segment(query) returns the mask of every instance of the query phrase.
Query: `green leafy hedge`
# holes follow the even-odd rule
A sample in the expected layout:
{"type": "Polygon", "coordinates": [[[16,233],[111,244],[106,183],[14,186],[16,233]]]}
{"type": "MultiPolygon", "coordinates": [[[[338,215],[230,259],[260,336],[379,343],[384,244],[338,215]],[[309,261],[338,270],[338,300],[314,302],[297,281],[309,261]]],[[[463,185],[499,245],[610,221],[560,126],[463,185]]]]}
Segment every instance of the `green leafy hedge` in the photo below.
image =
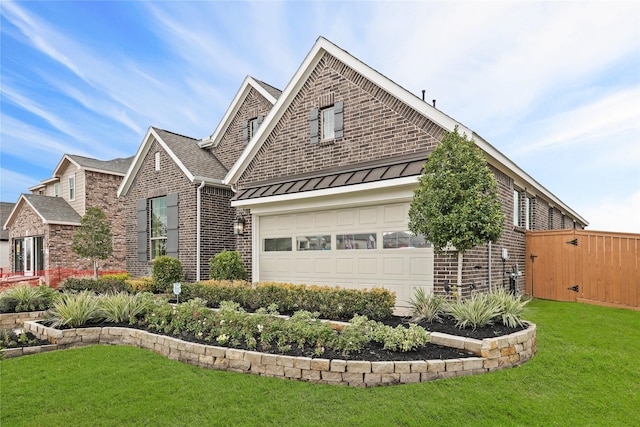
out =
{"type": "Polygon", "coordinates": [[[240,281],[209,281],[193,284],[182,284],[181,300],[200,298],[206,300],[209,307],[218,307],[222,301],[233,301],[239,304],[244,310],[253,311],[276,304],[279,312],[289,314],[299,310],[303,310],[319,313],[320,317],[335,320],[350,320],[355,315],[362,315],[374,320],[382,320],[392,316],[395,303],[395,294],[387,290],[375,288],[369,290],[349,289],[337,287],[299,285],[267,282],[254,285],[240,281]]]}

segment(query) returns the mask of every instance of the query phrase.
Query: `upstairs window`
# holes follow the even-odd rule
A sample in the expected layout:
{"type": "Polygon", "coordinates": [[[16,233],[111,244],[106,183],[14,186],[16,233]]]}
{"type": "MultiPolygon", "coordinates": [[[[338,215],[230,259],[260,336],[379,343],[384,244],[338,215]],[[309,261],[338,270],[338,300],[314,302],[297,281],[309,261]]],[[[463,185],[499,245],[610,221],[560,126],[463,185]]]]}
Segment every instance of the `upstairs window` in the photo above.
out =
{"type": "Polygon", "coordinates": [[[161,166],[160,160],[161,160],[160,156],[160,152],[156,152],[154,158],[155,167],[155,171],[160,171],[160,164],[161,166]]]}
{"type": "Polygon", "coordinates": [[[246,145],[254,136],[257,132],[265,117],[261,115],[258,115],[251,119],[244,120],[242,128],[242,134],[243,144],[246,145]]]}
{"type": "Polygon", "coordinates": [[[54,195],[55,197],[59,197],[60,195],[60,185],[59,183],[55,183],[53,189],[54,187],[54,195]]]}
{"type": "Polygon", "coordinates": [[[309,114],[310,140],[311,143],[317,143],[321,141],[327,141],[342,138],[344,129],[344,107],[343,102],[336,102],[331,105],[325,107],[321,109],[312,109],[309,114]]]}
{"type": "Polygon", "coordinates": [[[520,226],[521,211],[520,202],[520,193],[518,190],[514,189],[513,194],[513,225],[516,226],[520,226]]]}

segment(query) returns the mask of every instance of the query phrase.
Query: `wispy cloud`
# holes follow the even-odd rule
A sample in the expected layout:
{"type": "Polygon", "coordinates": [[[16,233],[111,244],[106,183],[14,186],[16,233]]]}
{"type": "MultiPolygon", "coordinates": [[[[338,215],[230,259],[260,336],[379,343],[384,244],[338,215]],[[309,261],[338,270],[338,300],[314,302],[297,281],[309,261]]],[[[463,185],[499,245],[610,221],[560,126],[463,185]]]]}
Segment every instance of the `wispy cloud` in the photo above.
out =
{"type": "Polygon", "coordinates": [[[614,231],[623,232],[640,233],[640,191],[626,195],[623,197],[608,197],[604,199],[594,200],[590,203],[580,206],[581,211],[590,222],[589,229],[605,231],[614,231]]]}

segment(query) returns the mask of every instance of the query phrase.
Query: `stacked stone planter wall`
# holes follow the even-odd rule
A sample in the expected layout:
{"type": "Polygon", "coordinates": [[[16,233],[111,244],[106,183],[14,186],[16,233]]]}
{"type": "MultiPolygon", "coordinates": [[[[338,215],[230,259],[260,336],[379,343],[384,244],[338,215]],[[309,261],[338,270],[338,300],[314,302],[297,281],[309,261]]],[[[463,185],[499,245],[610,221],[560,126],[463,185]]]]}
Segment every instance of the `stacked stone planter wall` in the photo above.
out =
{"type": "Polygon", "coordinates": [[[525,330],[506,336],[490,339],[478,340],[437,333],[431,333],[432,343],[467,350],[474,353],[476,357],[446,360],[396,361],[379,362],[321,359],[270,354],[187,342],[174,338],[135,329],[116,327],[100,327],[60,330],[48,327],[34,321],[26,321],[24,325],[25,330],[56,345],[61,349],[95,344],[126,345],[147,349],[171,359],[207,368],[320,383],[365,387],[385,385],[423,382],[438,379],[484,373],[519,365],[531,358],[536,352],[536,326],[532,324],[525,330]]]}
{"type": "Polygon", "coordinates": [[[42,318],[44,311],[35,311],[33,312],[7,313],[0,314],[0,329],[11,329],[22,328],[25,321],[33,321],[42,318]]]}

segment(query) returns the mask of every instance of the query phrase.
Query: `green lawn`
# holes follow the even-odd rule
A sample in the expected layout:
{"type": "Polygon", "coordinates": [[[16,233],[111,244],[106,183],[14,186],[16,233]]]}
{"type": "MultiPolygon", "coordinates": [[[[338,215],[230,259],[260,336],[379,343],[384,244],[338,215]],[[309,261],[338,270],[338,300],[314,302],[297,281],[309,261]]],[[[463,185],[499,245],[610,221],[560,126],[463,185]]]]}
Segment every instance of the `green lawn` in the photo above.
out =
{"type": "Polygon", "coordinates": [[[134,348],[97,346],[41,354],[0,361],[0,422],[1,426],[180,426],[236,425],[423,426],[505,426],[509,425],[560,426],[640,426],[640,312],[587,305],[536,300],[530,303],[526,317],[537,324],[538,351],[534,358],[520,367],[482,375],[417,384],[364,389],[312,384],[202,369],[166,359],[148,351],[134,348]]]}

